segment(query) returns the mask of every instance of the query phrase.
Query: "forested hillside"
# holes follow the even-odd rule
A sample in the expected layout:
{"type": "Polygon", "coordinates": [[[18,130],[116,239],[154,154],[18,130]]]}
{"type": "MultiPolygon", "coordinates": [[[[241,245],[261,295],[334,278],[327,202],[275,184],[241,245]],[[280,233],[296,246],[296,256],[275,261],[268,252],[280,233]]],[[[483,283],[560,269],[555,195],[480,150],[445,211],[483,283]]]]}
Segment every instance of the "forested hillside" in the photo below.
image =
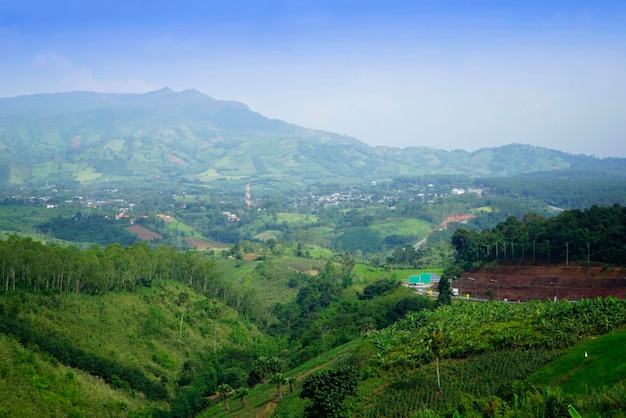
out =
{"type": "Polygon", "coordinates": [[[268,119],[240,103],[214,99],[192,89],[180,92],[163,89],[145,94],[107,94],[84,92],[34,95],[0,99],[0,147],[9,158],[0,159],[0,184],[39,185],[52,184],[58,187],[75,187],[121,180],[139,182],[148,180],[159,183],[178,182],[189,184],[243,179],[270,182],[288,183],[292,186],[310,185],[318,181],[390,178],[409,175],[450,174],[474,177],[505,177],[538,171],[585,170],[624,172],[624,159],[607,161],[588,156],[573,155],[543,148],[515,144],[493,149],[483,149],[470,153],[462,150],[446,151],[419,146],[402,149],[370,147],[354,138],[304,128],[278,120],[268,119]]]}
{"type": "Polygon", "coordinates": [[[624,266],[626,262],[626,208],[619,204],[609,207],[594,206],[585,210],[568,210],[552,218],[547,219],[530,213],[522,219],[511,217],[491,229],[478,232],[463,228],[455,230],[451,241],[455,248],[464,269],[476,268],[486,265],[506,262],[513,263],[536,263],[540,259],[543,264],[564,264],[576,261],[586,263],[592,262],[624,266]]]}

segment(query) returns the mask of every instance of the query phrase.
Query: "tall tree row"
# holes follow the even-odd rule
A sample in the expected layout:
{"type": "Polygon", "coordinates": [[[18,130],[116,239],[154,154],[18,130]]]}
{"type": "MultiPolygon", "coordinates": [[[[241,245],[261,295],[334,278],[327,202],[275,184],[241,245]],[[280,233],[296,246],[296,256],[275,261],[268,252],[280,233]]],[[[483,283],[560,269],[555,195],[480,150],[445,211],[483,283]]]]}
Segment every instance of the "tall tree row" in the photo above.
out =
{"type": "Polygon", "coordinates": [[[103,248],[96,246],[84,251],[72,246],[66,247],[46,245],[28,238],[20,238],[12,236],[5,240],[0,241],[0,271],[1,291],[7,293],[22,290],[33,292],[56,291],[94,294],[111,291],[131,291],[138,286],[145,286],[155,279],[168,279],[183,282],[199,291],[212,293],[216,296],[220,296],[225,284],[218,273],[215,262],[195,252],[177,252],[165,246],[154,249],[142,241],[125,248],[116,243],[103,248]]]}
{"type": "Polygon", "coordinates": [[[512,216],[500,223],[490,230],[479,232],[463,228],[456,230],[452,237],[452,243],[457,252],[458,258],[466,268],[478,267],[487,263],[521,262],[543,264],[566,264],[570,262],[597,263],[621,265],[626,264],[626,207],[616,204],[610,207],[594,206],[586,210],[567,210],[553,218],[547,219],[534,214],[527,214],[520,220],[512,216]]]}

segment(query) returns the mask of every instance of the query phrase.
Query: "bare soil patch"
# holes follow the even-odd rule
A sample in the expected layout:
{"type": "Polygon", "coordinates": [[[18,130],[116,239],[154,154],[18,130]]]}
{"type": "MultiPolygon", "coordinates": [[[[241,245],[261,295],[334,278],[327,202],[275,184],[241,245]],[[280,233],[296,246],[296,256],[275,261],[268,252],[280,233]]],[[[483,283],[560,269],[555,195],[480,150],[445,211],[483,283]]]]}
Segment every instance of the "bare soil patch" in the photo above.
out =
{"type": "Polygon", "coordinates": [[[221,249],[228,248],[228,246],[222,243],[194,238],[186,238],[186,241],[190,248],[194,248],[198,250],[215,249],[221,249]]]}
{"type": "Polygon", "coordinates": [[[554,299],[578,300],[584,298],[613,296],[621,298],[626,298],[626,269],[619,267],[589,267],[582,265],[558,266],[539,266],[503,265],[491,269],[463,274],[460,280],[456,281],[453,285],[462,296],[468,293],[473,297],[484,298],[505,299],[512,301],[520,301],[554,299]]]}
{"type": "Polygon", "coordinates": [[[132,225],[125,228],[125,229],[136,236],[140,239],[146,241],[150,241],[164,238],[156,232],[137,224],[132,225]]]}

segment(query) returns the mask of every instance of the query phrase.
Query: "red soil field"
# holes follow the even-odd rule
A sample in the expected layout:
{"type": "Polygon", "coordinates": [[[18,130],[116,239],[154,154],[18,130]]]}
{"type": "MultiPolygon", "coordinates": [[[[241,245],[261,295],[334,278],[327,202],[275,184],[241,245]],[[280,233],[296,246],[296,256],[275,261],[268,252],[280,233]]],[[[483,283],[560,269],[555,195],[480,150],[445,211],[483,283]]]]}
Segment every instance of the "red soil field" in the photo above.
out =
{"type": "Polygon", "coordinates": [[[199,250],[214,249],[221,249],[228,248],[228,246],[217,242],[202,240],[194,238],[186,238],[186,241],[189,247],[199,250]]]}
{"type": "Polygon", "coordinates": [[[612,296],[622,298],[626,297],[626,269],[619,267],[588,267],[580,265],[560,266],[537,266],[506,265],[464,274],[459,280],[455,280],[451,287],[459,288],[459,294],[463,297],[469,293],[471,297],[476,297],[482,299],[495,299],[513,301],[544,300],[565,299],[574,301],[584,298],[588,298],[612,296]]]}
{"type": "Polygon", "coordinates": [[[131,233],[135,235],[140,239],[146,241],[150,241],[163,238],[161,235],[149,229],[137,224],[132,225],[124,228],[131,233]]]}

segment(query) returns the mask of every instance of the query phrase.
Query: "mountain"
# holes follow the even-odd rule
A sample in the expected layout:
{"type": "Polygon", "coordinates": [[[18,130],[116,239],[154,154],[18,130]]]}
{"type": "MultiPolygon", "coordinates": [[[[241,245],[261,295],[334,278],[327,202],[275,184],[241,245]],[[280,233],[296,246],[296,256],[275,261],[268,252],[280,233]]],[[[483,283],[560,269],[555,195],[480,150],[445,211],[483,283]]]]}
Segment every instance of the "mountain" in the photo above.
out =
{"type": "MultiPolygon", "coordinates": [[[[549,149],[516,144],[469,153],[461,150],[447,151],[425,147],[396,148],[371,147],[356,139],[332,133],[303,128],[283,121],[267,118],[238,102],[217,100],[195,90],[175,91],[166,88],[143,94],[110,94],[87,92],[43,94],[0,99],[0,184],[83,183],[130,178],[141,180],[158,178],[175,181],[209,182],[218,179],[287,179],[294,184],[325,180],[392,177],[428,174],[460,174],[472,176],[507,176],[540,171],[603,166],[604,160],[582,155],[573,155],[549,149]]],[[[626,158],[616,161],[620,167],[626,166],[626,158]]]]}

